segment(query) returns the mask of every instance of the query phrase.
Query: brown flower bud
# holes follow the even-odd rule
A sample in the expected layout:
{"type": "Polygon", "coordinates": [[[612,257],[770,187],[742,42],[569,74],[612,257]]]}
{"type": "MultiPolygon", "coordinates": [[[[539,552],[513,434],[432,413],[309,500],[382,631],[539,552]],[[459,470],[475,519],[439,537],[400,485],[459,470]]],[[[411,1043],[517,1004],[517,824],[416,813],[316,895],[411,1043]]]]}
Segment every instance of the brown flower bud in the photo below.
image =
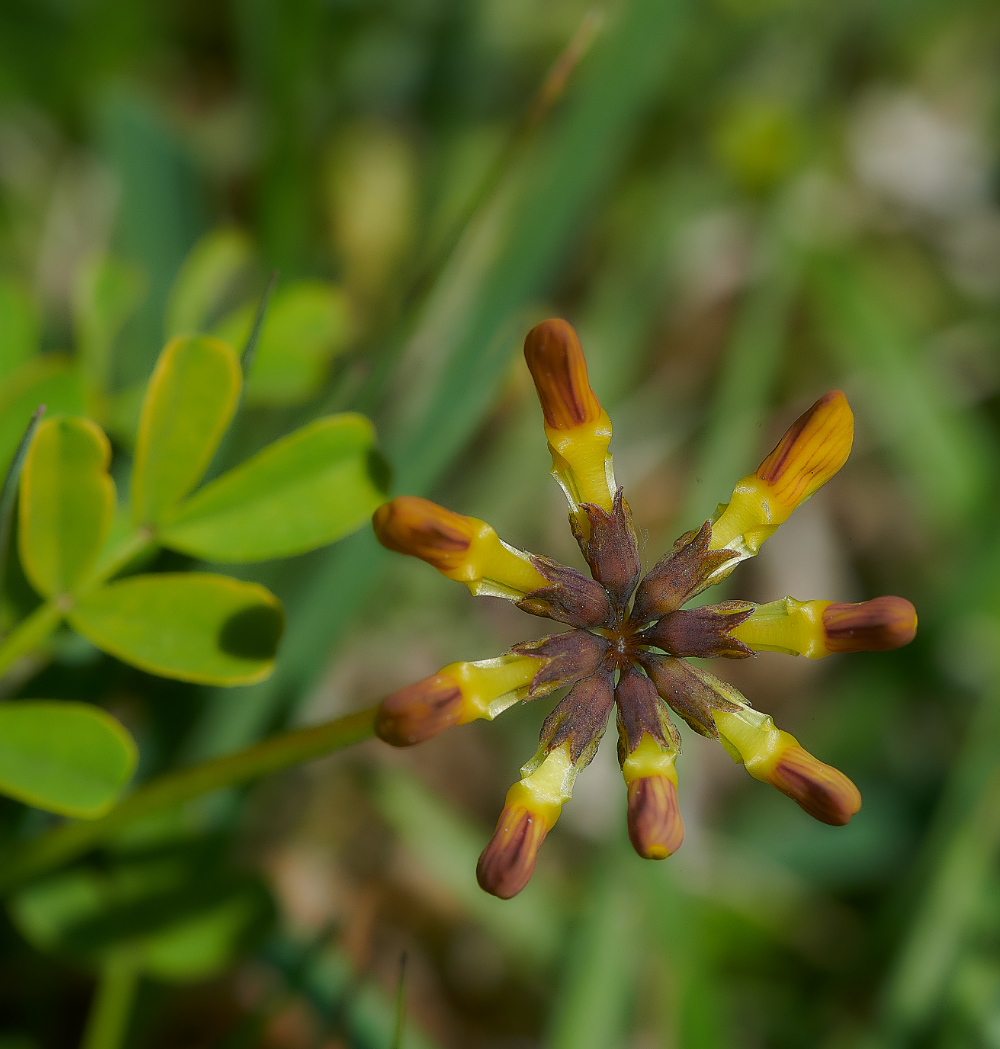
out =
{"type": "Polygon", "coordinates": [[[861,795],[854,783],[840,771],[820,761],[800,746],[796,744],[782,748],[778,759],[766,775],[766,780],[797,803],[806,813],[823,823],[836,826],[846,825],[861,806],[861,795]]]}
{"type": "Polygon", "coordinates": [[[677,851],[683,841],[684,829],[678,806],[676,786],[672,779],[664,774],[635,778],[628,786],[628,832],[631,843],[641,857],[649,859],[663,859],[677,851]]]}
{"type": "Polygon", "coordinates": [[[439,570],[447,572],[459,569],[464,563],[475,533],[475,526],[471,520],[425,499],[413,496],[399,496],[381,506],[375,511],[372,521],[375,533],[380,543],[388,549],[420,558],[439,570]]]}
{"type": "Polygon", "coordinates": [[[521,805],[506,806],[501,814],[492,838],[482,853],[477,866],[477,880],[483,890],[502,899],[508,899],[518,894],[527,884],[533,873],[538,851],[548,832],[548,825],[542,816],[521,805]]]}
{"type": "Polygon", "coordinates": [[[844,395],[840,390],[832,390],[819,399],[790,426],[775,448],[760,465],[755,476],[767,485],[772,499],[788,513],[830,479],[846,462],[853,443],[853,415],[844,395]]]}
{"type": "Polygon", "coordinates": [[[917,626],[916,610],[908,600],[894,596],[884,596],[864,602],[851,604],[830,604],[821,612],[825,646],[830,652],[885,651],[901,647],[913,641],[917,626]]]}
{"type": "Polygon", "coordinates": [[[458,681],[448,674],[438,673],[408,686],[388,696],[380,703],[376,716],[375,731],[377,736],[391,745],[398,747],[411,746],[429,739],[459,721],[464,709],[464,698],[458,681]]]}
{"type": "Polygon", "coordinates": [[[543,322],[531,329],[524,342],[524,356],[535,384],[547,427],[560,431],[598,420],[602,412],[600,403],[590,388],[585,360],[579,340],[573,327],[565,320],[554,318],[543,322]]]}

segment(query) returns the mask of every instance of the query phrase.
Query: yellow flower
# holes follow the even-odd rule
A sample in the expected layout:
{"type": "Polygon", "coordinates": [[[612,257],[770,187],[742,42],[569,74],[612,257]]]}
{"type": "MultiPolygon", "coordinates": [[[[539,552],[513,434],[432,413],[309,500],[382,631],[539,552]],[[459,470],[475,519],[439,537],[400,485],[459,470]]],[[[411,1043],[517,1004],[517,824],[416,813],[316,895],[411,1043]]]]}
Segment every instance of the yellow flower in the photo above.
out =
{"type": "Polygon", "coordinates": [[[539,394],[555,477],[568,499],[570,524],[592,575],[510,547],[486,524],[415,497],[400,496],[379,508],[372,519],[377,537],[389,549],[421,558],[474,593],[505,597],[524,610],[569,626],[568,631],[519,645],[495,659],[456,663],[387,697],[380,705],[375,731],[395,747],[420,743],[452,725],[493,718],[512,705],[570,687],[544,722],[538,750],[511,791],[476,871],[482,889],[505,899],[528,884],[541,845],[571,795],[576,776],[594,756],[613,709],[617,708],[618,752],[626,787],[629,838],[641,857],[660,860],[677,850],[683,839],[675,766],[681,739],[668,713],[672,709],[700,734],[716,739],[754,777],[777,787],[817,820],[843,826],[861,806],[860,793],[846,775],[816,759],[731,687],[685,657],[745,658],[765,649],[817,658],[839,652],[892,649],[908,643],[916,632],[916,613],[910,601],[886,596],[856,605],[786,598],[763,605],[737,600],[685,610],[682,606],[751,557],[795,508],[834,475],[850,455],[854,418],[841,391],[826,393],[792,425],[756,472],[742,479],[712,520],[681,537],[644,577],[630,511],[612,471],[610,422],[589,384],[585,360],[576,333],[567,322],[553,318],[531,329],[525,341],[525,358],[539,394]]]}

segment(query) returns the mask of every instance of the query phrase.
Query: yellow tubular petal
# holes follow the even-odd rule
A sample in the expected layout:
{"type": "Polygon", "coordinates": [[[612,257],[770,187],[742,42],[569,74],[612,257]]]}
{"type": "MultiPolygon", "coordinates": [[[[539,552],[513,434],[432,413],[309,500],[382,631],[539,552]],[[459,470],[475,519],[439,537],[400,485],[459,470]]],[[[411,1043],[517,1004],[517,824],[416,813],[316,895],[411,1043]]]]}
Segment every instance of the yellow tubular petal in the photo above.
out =
{"type": "MultiPolygon", "coordinates": [[[[767,485],[751,474],[741,480],[734,489],[730,502],[720,506],[719,515],[713,522],[709,549],[716,550],[727,548],[736,550],[743,558],[755,556],[763,542],[773,534],[790,514],[772,502],[767,485]]],[[[729,571],[733,566],[731,561],[726,567],[729,571]]]]}
{"type": "Polygon", "coordinates": [[[612,433],[611,421],[604,410],[594,423],[585,423],[568,430],[557,430],[545,424],[545,431],[553,462],[552,473],[562,488],[573,510],[581,503],[592,503],[611,513],[616,485],[614,477],[612,458],[608,451],[612,433]]]}
{"type": "Polygon", "coordinates": [[[735,762],[744,764],[753,777],[766,781],[769,771],[777,761],[786,740],[795,743],[794,738],[776,727],[771,717],[749,707],[744,707],[734,712],[716,710],[712,712],[723,745],[735,762]]]}
{"type": "Polygon", "coordinates": [[[473,534],[464,562],[459,566],[441,572],[447,577],[465,583],[474,594],[504,597],[517,600],[527,593],[549,585],[548,581],[535,569],[528,554],[512,547],[502,541],[491,526],[475,519],[466,518],[473,526],[473,534]]]}
{"type": "Polygon", "coordinates": [[[576,332],[565,320],[554,318],[535,326],[527,335],[524,346],[525,359],[535,384],[544,415],[546,436],[553,459],[553,474],[563,489],[573,511],[582,502],[595,503],[610,514],[616,489],[611,458],[608,451],[612,431],[610,421],[589,384],[585,359],[576,332]]]}
{"type": "Polygon", "coordinates": [[[755,555],[764,541],[789,517],[793,510],[829,480],[846,463],[853,441],[853,415],[842,391],[835,390],[824,395],[794,422],[755,473],[743,478],[736,487],[730,503],[721,507],[713,526],[711,549],[731,548],[741,554],[741,559],[755,555]]]}
{"type": "Polygon", "coordinates": [[[748,619],[729,632],[731,636],[747,645],[755,651],[774,651],[811,658],[819,658],[829,655],[823,621],[823,612],[832,602],[818,600],[802,602],[789,597],[757,606],[748,619]]]}
{"type": "Polygon", "coordinates": [[[440,673],[448,676],[457,683],[462,695],[462,710],[457,723],[464,724],[477,719],[491,720],[511,706],[527,697],[529,687],[536,673],[547,662],[544,658],[516,655],[505,655],[484,661],[454,663],[444,668],[440,673]]]}
{"type": "Polygon", "coordinates": [[[505,808],[523,807],[544,821],[547,829],[551,829],[557,821],[563,804],[570,800],[574,783],[579,770],[570,760],[570,744],[567,742],[549,752],[533,771],[528,772],[522,771],[522,779],[510,788],[505,799],[505,808]]]}
{"type": "Polygon", "coordinates": [[[626,785],[630,785],[635,779],[659,775],[667,776],[676,787],[677,782],[676,763],[677,753],[675,749],[664,747],[646,732],[634,751],[626,757],[622,765],[622,772],[626,785]]]}

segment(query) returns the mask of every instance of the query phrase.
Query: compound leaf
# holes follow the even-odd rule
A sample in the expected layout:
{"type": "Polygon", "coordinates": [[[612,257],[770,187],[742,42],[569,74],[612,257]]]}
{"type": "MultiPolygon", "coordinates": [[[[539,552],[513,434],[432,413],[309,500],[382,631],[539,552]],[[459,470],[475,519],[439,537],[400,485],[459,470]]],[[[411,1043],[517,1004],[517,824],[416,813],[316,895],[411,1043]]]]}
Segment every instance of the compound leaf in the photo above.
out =
{"type": "Polygon", "coordinates": [[[132,738],[119,722],[99,708],[84,703],[32,700],[0,703],[0,791],[28,804],[63,815],[80,818],[96,818],[109,809],[131,777],[136,763],[136,749],[132,738]]]}
{"type": "Polygon", "coordinates": [[[386,471],[374,447],[374,429],[363,415],[348,413],[318,419],[267,447],[253,458],[197,491],[176,509],[158,535],[163,544],[203,558],[220,562],[261,560],[298,554],[334,541],[359,527],[385,498],[386,471]]]}
{"type": "Polygon", "coordinates": [[[170,341],[161,354],[146,392],[137,438],[132,480],[133,517],[138,524],[154,524],[195,486],[207,468],[236,408],[242,383],[239,360],[230,346],[218,339],[205,336],[192,337],[178,336],[170,341]]]}
{"type": "MultiPolygon", "coordinates": [[[[350,312],[346,295],[337,287],[318,281],[303,281],[286,286],[275,293],[269,305],[247,385],[247,398],[251,403],[274,406],[300,403],[316,393],[325,379],[330,359],[347,347],[350,331],[350,312]]],[[[233,346],[242,347],[250,333],[256,307],[251,302],[232,314],[218,327],[218,334],[233,346]]]]}
{"type": "Polygon", "coordinates": [[[19,542],[22,565],[33,587],[46,596],[70,592],[87,577],[110,530],[115,508],[115,486],[107,471],[111,454],[110,445],[102,430],[88,419],[70,416],[43,419],[28,450],[21,477],[19,542]]]}
{"type": "Polygon", "coordinates": [[[129,577],[83,595],[68,616],[71,625],[101,649],[148,672],[185,681],[217,685],[240,685],[262,680],[271,673],[284,624],[281,603],[263,586],[208,573],[168,573],[129,577]]]}

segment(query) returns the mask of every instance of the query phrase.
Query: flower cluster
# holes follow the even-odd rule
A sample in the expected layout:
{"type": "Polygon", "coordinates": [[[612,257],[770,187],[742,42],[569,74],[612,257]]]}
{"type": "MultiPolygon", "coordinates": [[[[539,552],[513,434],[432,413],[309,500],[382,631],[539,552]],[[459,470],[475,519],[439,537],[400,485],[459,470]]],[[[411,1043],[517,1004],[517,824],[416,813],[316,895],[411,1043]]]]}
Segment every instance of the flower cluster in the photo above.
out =
{"type": "Polygon", "coordinates": [[[477,594],[507,598],[526,611],[566,625],[570,630],[517,645],[496,659],[456,663],[383,699],[377,717],[376,734],[395,747],[420,743],[452,725],[493,718],[512,705],[569,687],[543,724],[539,748],[509,792],[495,831],[481,857],[476,874],[484,891],[509,899],[528,884],[539,848],[569,798],[577,775],[593,758],[613,708],[617,708],[618,754],[626,787],[629,838],[640,856],[659,860],[677,850],[683,838],[675,765],[681,742],[668,707],[700,734],[716,739],[752,776],[776,786],[816,819],[832,825],[845,825],[862,804],[858,789],[843,773],[817,760],[728,684],[689,661],[687,657],[745,658],[765,649],[817,658],[837,652],[892,649],[910,642],[916,630],[913,604],[897,596],[854,604],[786,598],[762,605],[735,599],[688,609],[682,607],[754,554],[792,511],[837,472],[850,454],[854,419],[842,392],[828,392],[795,421],[757,471],[742,479],[711,521],[688,533],[643,577],[630,509],[615,481],[609,452],[612,425],[589,385],[584,355],[569,323],[553,318],[533,328],[525,340],[524,355],[540,398],[555,477],[568,499],[570,524],[592,575],[506,545],[489,525],[416,497],[400,496],[378,508],[372,522],[383,546],[422,559],[477,594]]]}

